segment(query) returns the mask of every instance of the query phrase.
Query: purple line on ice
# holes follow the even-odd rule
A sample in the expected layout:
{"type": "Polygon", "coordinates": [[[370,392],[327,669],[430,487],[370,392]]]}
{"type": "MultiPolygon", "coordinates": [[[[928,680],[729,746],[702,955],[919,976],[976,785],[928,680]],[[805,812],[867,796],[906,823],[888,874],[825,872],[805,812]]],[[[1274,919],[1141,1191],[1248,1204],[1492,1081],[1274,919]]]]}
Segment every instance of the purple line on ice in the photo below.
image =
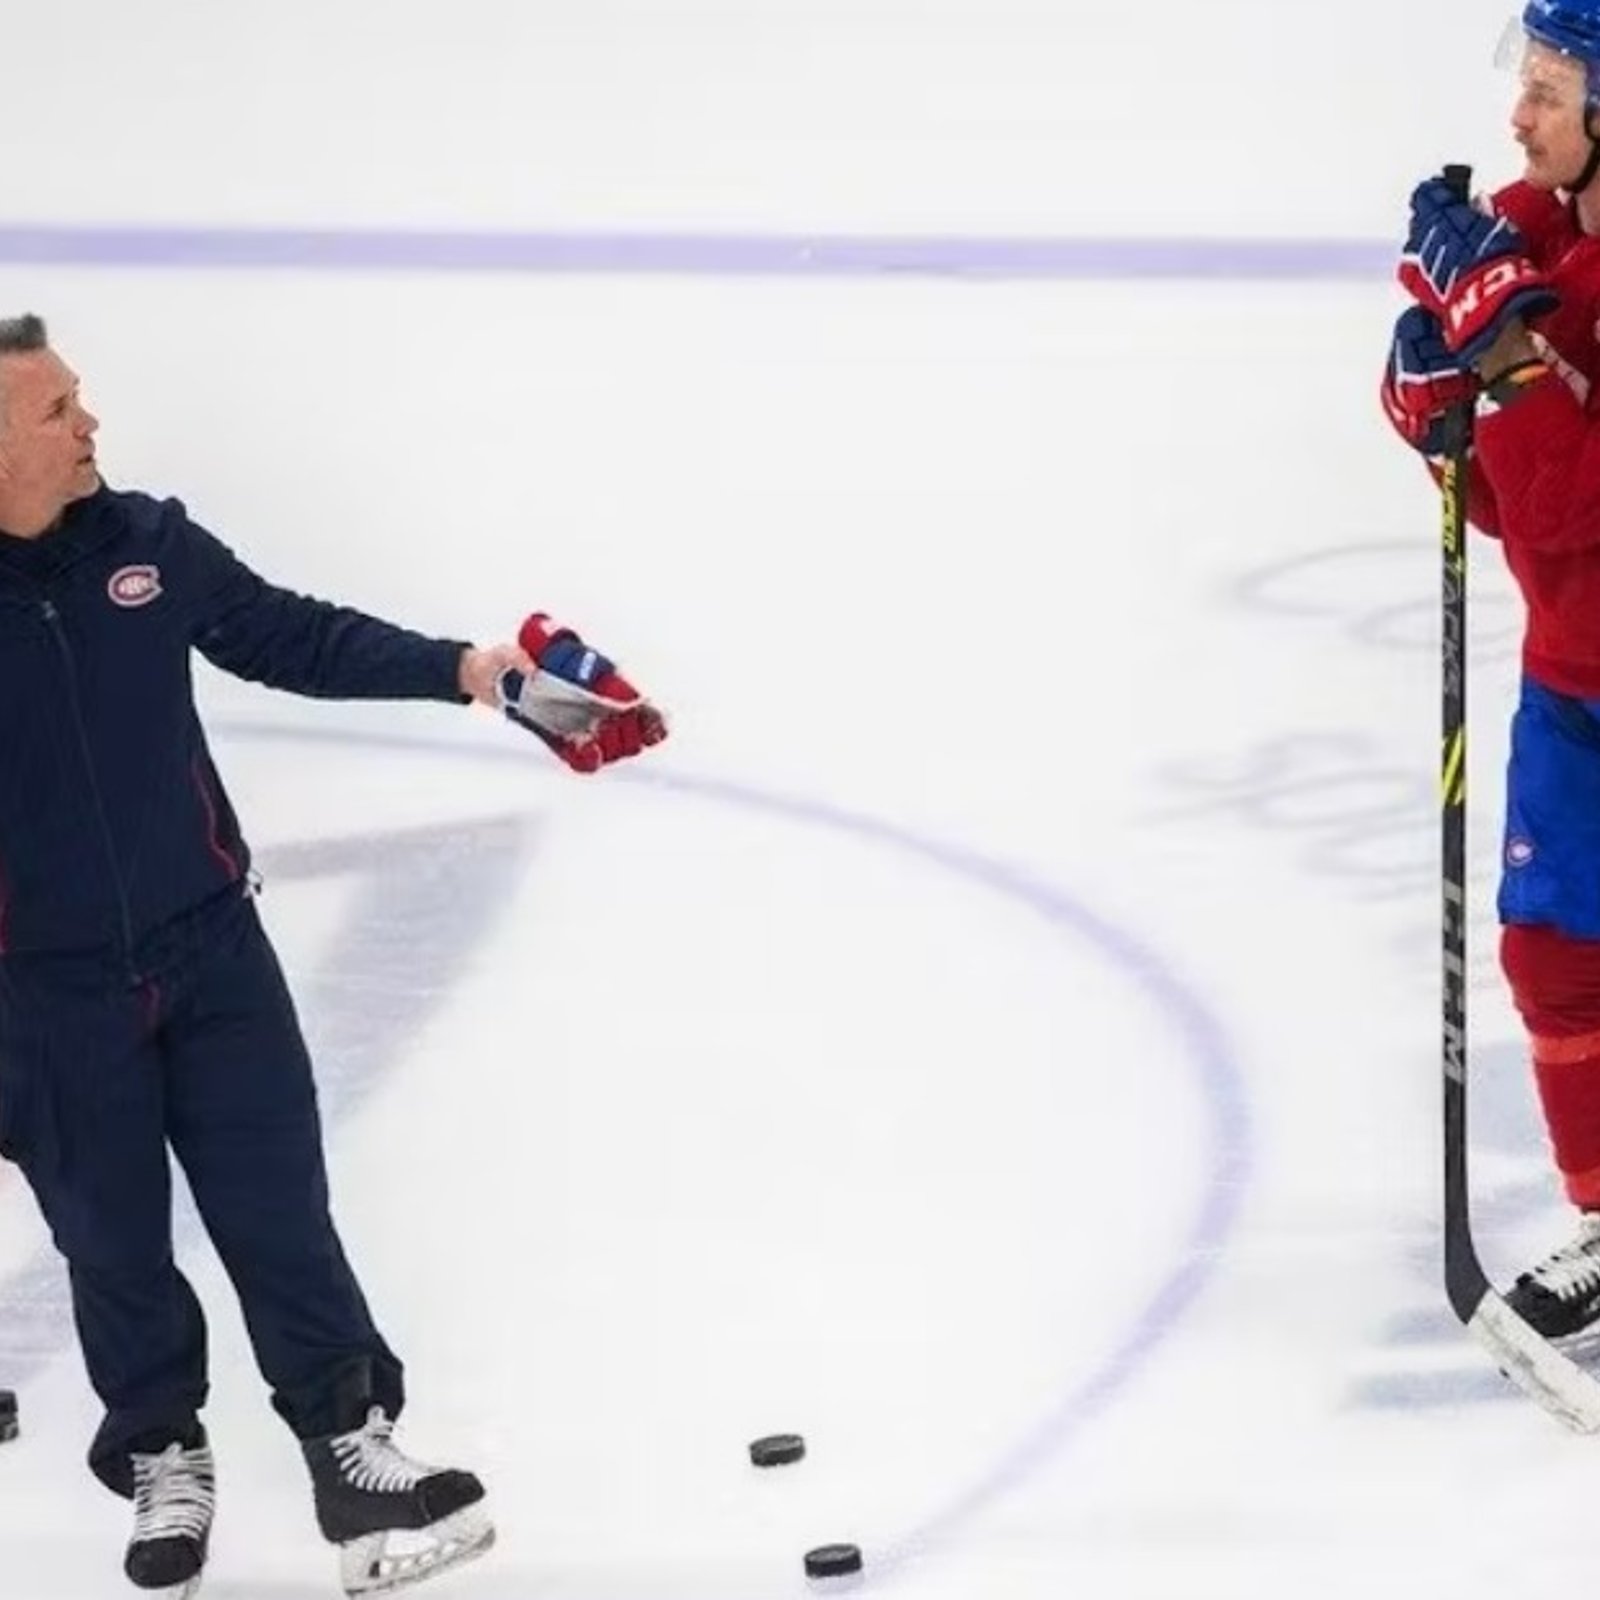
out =
{"type": "Polygon", "coordinates": [[[1097,237],[671,232],[458,231],[83,225],[0,223],[0,265],[148,269],[812,277],[916,276],[1056,280],[1372,280],[1392,272],[1396,250],[1390,242],[1357,239],[1097,237]]]}

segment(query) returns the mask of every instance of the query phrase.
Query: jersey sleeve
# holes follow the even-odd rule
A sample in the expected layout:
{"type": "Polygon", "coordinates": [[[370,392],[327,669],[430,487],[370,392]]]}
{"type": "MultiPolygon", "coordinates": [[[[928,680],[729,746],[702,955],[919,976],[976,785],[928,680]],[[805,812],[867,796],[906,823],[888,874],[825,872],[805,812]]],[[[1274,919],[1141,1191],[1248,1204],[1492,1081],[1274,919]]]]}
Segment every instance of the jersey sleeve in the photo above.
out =
{"type": "Polygon", "coordinates": [[[1514,403],[1478,420],[1477,459],[1494,496],[1504,537],[1530,549],[1552,555],[1600,546],[1600,424],[1587,414],[1565,381],[1553,372],[1530,386],[1514,403]]]}
{"type": "Polygon", "coordinates": [[[169,501],[167,515],[181,524],[175,531],[183,548],[192,643],[213,665],[238,677],[305,696],[333,699],[422,699],[465,703],[458,681],[459,661],[467,643],[424,636],[353,609],[277,587],[256,574],[216,537],[188,519],[180,504],[169,501]]]}

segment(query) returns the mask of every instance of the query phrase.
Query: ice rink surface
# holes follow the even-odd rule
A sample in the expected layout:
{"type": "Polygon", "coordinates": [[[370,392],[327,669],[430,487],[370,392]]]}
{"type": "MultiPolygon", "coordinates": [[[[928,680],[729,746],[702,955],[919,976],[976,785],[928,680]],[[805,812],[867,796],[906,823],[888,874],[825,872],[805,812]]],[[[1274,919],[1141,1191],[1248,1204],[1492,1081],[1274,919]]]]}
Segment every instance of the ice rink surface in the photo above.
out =
{"type": "MultiPolygon", "coordinates": [[[[1375,407],[1407,192],[1446,159],[1513,177],[1495,4],[1355,0],[1336,14],[1241,0],[1123,12],[1055,0],[556,0],[237,7],[93,0],[12,20],[0,312],[40,311],[85,384],[111,482],[175,495],[264,575],[437,633],[493,641],[537,607],[574,621],[670,709],[675,737],[648,761],[582,782],[486,713],[301,703],[205,674],[214,747],[268,881],[264,902],[318,1054],[339,1222],[380,1321],[410,1367],[412,1449],[481,1470],[502,1532],[494,1553],[426,1592],[487,1600],[773,1600],[807,1593],[801,1551],[848,1538],[867,1552],[861,1591],[924,1600],[1277,1600],[1283,1593],[1469,1599],[1587,1582],[1598,1455],[1506,1390],[1451,1322],[1438,1282],[1435,497],[1375,407]],[[745,1441],[781,1429],[808,1436],[805,1464],[758,1475],[745,1441]]],[[[52,1600],[118,1595],[126,1513],[80,1465],[97,1414],[74,1350],[61,1274],[17,1174],[0,1170],[0,1383],[22,1391],[24,1438],[0,1451],[0,1596],[52,1600]]],[[[1518,617],[1493,546],[1478,543],[1473,587],[1474,1159],[1483,1255],[1502,1281],[1564,1231],[1487,922],[1518,617]]],[[[337,1592],[292,1441],[268,1411],[225,1278],[185,1213],[181,1254],[211,1314],[220,1506],[207,1597],[304,1600],[337,1592]]]]}

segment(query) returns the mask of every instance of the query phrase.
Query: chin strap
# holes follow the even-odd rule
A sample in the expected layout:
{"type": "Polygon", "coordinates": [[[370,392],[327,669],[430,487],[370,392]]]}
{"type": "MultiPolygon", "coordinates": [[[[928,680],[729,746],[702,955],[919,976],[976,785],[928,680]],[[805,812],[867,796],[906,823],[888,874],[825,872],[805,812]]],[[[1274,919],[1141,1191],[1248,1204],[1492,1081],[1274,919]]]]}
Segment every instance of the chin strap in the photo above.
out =
{"type": "Polygon", "coordinates": [[[1566,189],[1573,198],[1585,191],[1600,171],[1600,140],[1591,135],[1591,148],[1589,156],[1578,178],[1566,189]]]}
{"type": "Polygon", "coordinates": [[[1588,188],[1600,171],[1600,138],[1595,129],[1596,106],[1591,105],[1585,115],[1585,127],[1591,146],[1588,158],[1579,176],[1571,185],[1565,186],[1569,195],[1576,197],[1588,188]]]}

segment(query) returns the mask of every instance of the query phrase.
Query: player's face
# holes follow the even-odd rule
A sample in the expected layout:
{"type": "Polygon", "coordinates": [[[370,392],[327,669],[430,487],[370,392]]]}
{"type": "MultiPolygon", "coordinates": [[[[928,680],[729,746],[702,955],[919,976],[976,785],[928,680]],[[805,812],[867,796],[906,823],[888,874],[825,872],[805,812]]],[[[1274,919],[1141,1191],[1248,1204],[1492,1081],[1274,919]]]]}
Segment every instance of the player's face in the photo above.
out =
{"type": "Polygon", "coordinates": [[[100,424],[81,402],[77,378],[52,349],[0,356],[0,505],[30,518],[41,512],[51,519],[69,503],[93,493],[100,484],[93,437],[100,424]]]}
{"type": "Polygon", "coordinates": [[[1529,41],[1519,69],[1519,92],[1511,119],[1515,137],[1526,157],[1525,178],[1531,185],[1548,190],[1569,187],[1579,179],[1591,150],[1586,121],[1587,74],[1583,64],[1546,46],[1529,41]]]}

